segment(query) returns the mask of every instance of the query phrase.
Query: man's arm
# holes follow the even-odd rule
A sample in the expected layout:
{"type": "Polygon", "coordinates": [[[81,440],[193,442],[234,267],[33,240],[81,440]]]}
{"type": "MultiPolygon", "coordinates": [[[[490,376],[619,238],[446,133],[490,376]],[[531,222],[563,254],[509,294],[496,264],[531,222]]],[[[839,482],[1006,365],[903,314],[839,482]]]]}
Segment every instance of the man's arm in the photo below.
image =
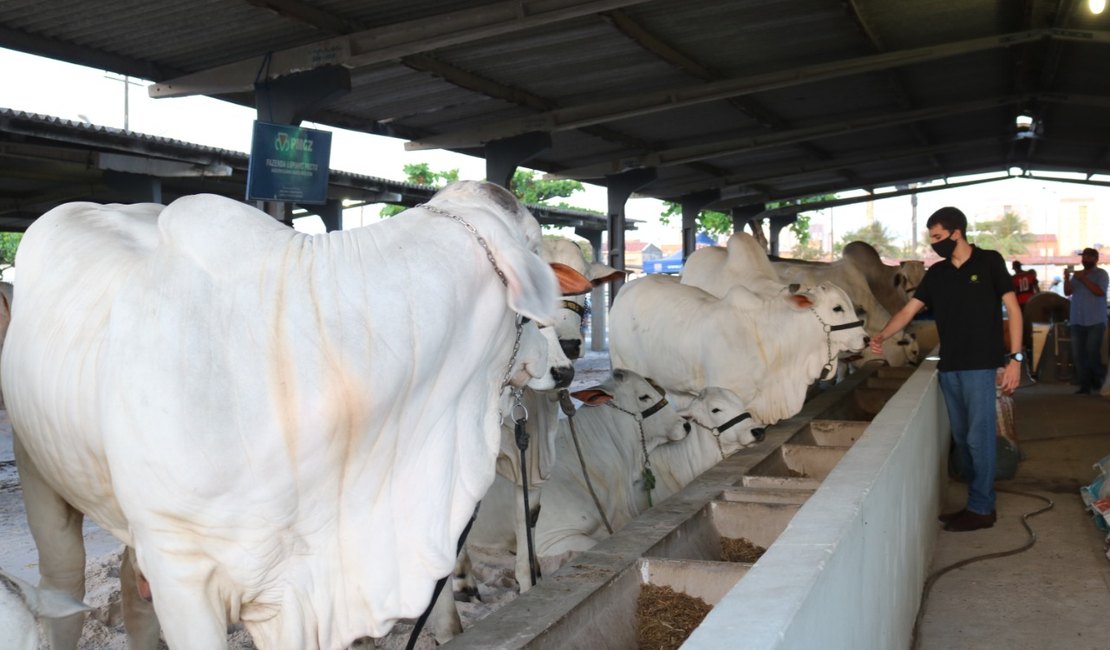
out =
{"type": "MultiPolygon", "coordinates": [[[[1105,296],[1106,292],[1098,283],[1089,279],[1086,269],[1071,274],[1071,278],[1080,282],[1095,296],[1105,296]]],[[[1071,295],[1072,287],[1067,270],[1065,268],[1065,295],[1071,295]]]]}
{"type": "Polygon", "coordinates": [[[871,351],[877,354],[882,354],[882,342],[896,332],[904,329],[918,312],[925,307],[925,303],[916,298],[911,298],[907,304],[892,317],[879,333],[871,338],[870,345],[871,351]]]}
{"type": "MultiPolygon", "coordinates": [[[[1023,344],[1023,322],[1021,310],[1014,292],[1010,291],[1002,295],[1002,300],[1007,310],[1010,345],[1009,354],[1021,352],[1023,344]]],[[[1010,394],[1018,387],[1020,380],[1020,371],[1021,363],[1011,358],[1005,366],[1003,374],[999,383],[1003,393],[1010,394]]]]}

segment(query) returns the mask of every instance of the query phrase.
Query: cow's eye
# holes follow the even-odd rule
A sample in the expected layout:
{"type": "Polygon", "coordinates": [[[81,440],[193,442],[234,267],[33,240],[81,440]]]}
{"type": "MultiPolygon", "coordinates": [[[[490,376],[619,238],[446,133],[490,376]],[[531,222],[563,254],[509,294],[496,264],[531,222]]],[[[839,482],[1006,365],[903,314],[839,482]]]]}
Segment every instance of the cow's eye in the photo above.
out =
{"type": "Polygon", "coordinates": [[[525,325],[531,322],[531,319],[528,317],[523,317],[522,315],[521,325],[525,325]]]}
{"type": "Polygon", "coordinates": [[[867,314],[867,313],[866,309],[862,308],[856,308],[855,313],[859,316],[863,316],[867,314]]]}
{"type": "Polygon", "coordinates": [[[842,313],[845,311],[843,307],[839,305],[838,305],[834,307],[833,311],[837,313],[842,313]]]}
{"type": "Polygon", "coordinates": [[[715,414],[721,412],[721,409],[717,408],[713,408],[711,412],[715,414]]]}
{"type": "Polygon", "coordinates": [[[649,401],[652,399],[650,395],[645,394],[638,398],[642,401],[649,401]]]}

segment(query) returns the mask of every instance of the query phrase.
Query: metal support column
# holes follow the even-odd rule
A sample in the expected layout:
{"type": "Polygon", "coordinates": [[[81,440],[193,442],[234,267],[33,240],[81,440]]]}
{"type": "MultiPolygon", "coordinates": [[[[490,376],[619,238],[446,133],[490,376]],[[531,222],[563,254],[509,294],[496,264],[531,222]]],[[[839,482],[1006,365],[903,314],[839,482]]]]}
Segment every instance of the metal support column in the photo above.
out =
{"type": "Polygon", "coordinates": [[[342,229],[342,201],[338,199],[330,199],[323,205],[313,206],[311,210],[320,217],[325,227],[328,232],[336,231],[342,229]]]}
{"type": "Polygon", "coordinates": [[[682,196],[679,201],[682,209],[682,230],[683,260],[686,260],[695,249],[696,245],[697,217],[703,208],[720,198],[720,191],[715,189],[692,193],[682,196]]]}
{"type": "MultiPolygon", "coordinates": [[[[590,316],[591,330],[590,349],[594,351],[604,350],[606,342],[607,307],[608,303],[606,299],[607,284],[603,284],[592,289],[590,296],[591,312],[590,316]]],[[[602,231],[589,229],[575,228],[575,234],[584,238],[589,242],[592,252],[592,261],[602,261],[602,231]]]]}
{"type": "Polygon", "coordinates": [[[512,178],[518,166],[526,162],[541,152],[551,147],[551,136],[549,132],[531,132],[517,136],[489,142],[485,145],[486,175],[487,180],[509,189],[512,178]]]}
{"type": "Polygon", "coordinates": [[[764,204],[753,204],[749,205],[734,206],[730,212],[732,219],[734,232],[743,232],[746,226],[753,225],[753,220],[761,213],[765,210],[764,204]]]}
{"type": "Polygon", "coordinates": [[[769,230],[770,228],[769,254],[773,256],[780,256],[780,234],[782,229],[797,220],[797,214],[783,217],[774,217],[770,219],[769,230]]]}
{"type": "MultiPolygon", "coordinates": [[[[278,124],[299,125],[312,111],[337,97],[351,90],[350,70],[341,66],[329,66],[266,80],[255,83],[255,106],[258,120],[278,124]]],[[[261,209],[280,221],[288,224],[292,221],[283,202],[265,202],[261,209]]]]}
{"type": "MultiPolygon", "coordinates": [[[[605,176],[608,199],[609,237],[609,265],[618,270],[625,271],[625,204],[633,192],[653,181],[656,177],[655,168],[639,168],[617,174],[605,176]]],[[[609,303],[610,307],[624,280],[618,279],[610,283],[610,292],[609,303]]]]}

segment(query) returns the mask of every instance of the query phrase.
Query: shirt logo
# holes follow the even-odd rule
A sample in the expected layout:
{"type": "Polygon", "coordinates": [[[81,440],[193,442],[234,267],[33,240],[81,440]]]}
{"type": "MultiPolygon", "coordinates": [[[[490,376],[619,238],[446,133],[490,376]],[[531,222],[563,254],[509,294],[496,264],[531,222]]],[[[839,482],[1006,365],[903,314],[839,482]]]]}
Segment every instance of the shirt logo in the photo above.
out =
{"type": "Polygon", "coordinates": [[[970,277],[970,283],[975,284],[979,283],[979,279],[977,274],[972,274],[970,277]]]}

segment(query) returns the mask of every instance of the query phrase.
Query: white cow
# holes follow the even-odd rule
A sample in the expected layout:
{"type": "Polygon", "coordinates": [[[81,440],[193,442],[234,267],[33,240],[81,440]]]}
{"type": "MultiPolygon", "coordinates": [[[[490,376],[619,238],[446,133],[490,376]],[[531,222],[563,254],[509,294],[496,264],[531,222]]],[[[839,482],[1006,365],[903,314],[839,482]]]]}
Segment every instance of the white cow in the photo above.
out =
{"type": "Polygon", "coordinates": [[[39,635],[37,619],[52,619],[75,615],[88,611],[89,607],[66,594],[55,590],[38,589],[22,580],[0,570],[0,646],[6,650],[39,650],[39,635]]]}
{"type": "MultiPolygon", "coordinates": [[[[770,260],[765,251],[755,238],[741,231],[730,236],[726,247],[704,247],[694,252],[686,262],[681,277],[682,283],[702,288],[714,296],[722,297],[734,286],[741,284],[753,291],[765,296],[782,293],[786,287],[808,288],[827,281],[844,290],[852,301],[857,315],[864,320],[864,329],[870,335],[876,334],[890,318],[890,314],[877,301],[869,290],[865,277],[849,262],[839,261],[831,264],[788,260],[770,260]]],[[[900,366],[917,362],[916,343],[910,336],[901,335],[885,340],[883,359],[891,365],[900,366]]],[[[865,348],[861,356],[864,363],[877,357],[865,348]]]]}
{"type": "Polygon", "coordinates": [[[718,387],[709,387],[702,390],[681,414],[694,425],[689,435],[681,440],[660,445],[651,454],[652,467],[657,480],[654,497],[660,501],[679,491],[698,476],[732,454],[763,439],[765,430],[751,415],[741,399],[730,390],[718,387]]]}
{"type": "MultiPolygon", "coordinates": [[[[850,260],[864,274],[872,291],[881,304],[892,314],[897,313],[911,298],[923,279],[926,270],[922,261],[911,260],[903,261],[897,267],[884,264],[878,253],[870,244],[860,241],[846,243],[842,258],[850,260]]],[[[935,323],[931,321],[913,321],[905,330],[914,340],[921,351],[929,352],[937,343],[935,323]]]]}
{"type": "Polygon", "coordinates": [[[719,299],[699,288],[678,283],[673,278],[650,276],[631,282],[620,291],[610,313],[610,343],[612,363],[654,378],[670,392],[692,397],[709,385],[729,388],[741,398],[757,421],[770,424],[795,414],[802,408],[809,385],[819,378],[831,378],[840,352],[861,350],[864,345],[864,331],[845,292],[827,282],[803,292],[764,296],[737,285],[719,299]]]}
{"type": "Polygon", "coordinates": [[[924,277],[925,269],[923,261],[902,261],[898,267],[885,265],[875,248],[864,241],[854,241],[845,245],[842,255],[844,259],[850,260],[863,274],[876,298],[887,311],[892,314],[897,313],[911,298],[924,277]]]}
{"type": "MultiPolygon", "coordinates": [[[[590,280],[594,288],[618,279],[623,279],[627,273],[598,262],[588,262],[579,246],[572,240],[561,237],[544,237],[541,255],[546,261],[565,265],[577,271],[590,280]]],[[[580,358],[583,347],[583,323],[586,307],[586,295],[576,295],[567,297],[562,300],[563,309],[557,312],[555,318],[555,326],[560,341],[568,358],[573,359],[580,358]]]]}
{"type": "MultiPolygon", "coordinates": [[[[649,498],[642,479],[645,447],[649,454],[659,445],[686,437],[691,427],[667,403],[663,391],[636,373],[616,368],[606,381],[595,387],[576,392],[576,397],[592,405],[578,409],[573,422],[589,469],[590,479],[611,525],[617,530],[647,507],[649,498]]],[[[537,556],[558,556],[587,549],[608,534],[588,491],[567,421],[560,420],[557,459],[550,478],[544,485],[544,501],[536,525],[535,540],[537,556]]],[[[483,501],[470,541],[477,546],[512,550],[514,531],[507,513],[510,506],[511,484],[497,479],[483,501]]]]}
{"type": "MultiPolygon", "coordinates": [[[[878,301],[872,292],[865,277],[851,260],[842,259],[829,263],[794,260],[775,260],[771,264],[785,283],[796,283],[806,286],[814,286],[824,281],[829,282],[844,290],[852,301],[857,315],[864,321],[864,328],[870,337],[879,333],[892,316],[878,301]]],[[[883,342],[883,353],[880,358],[865,347],[861,361],[865,363],[874,359],[881,359],[891,366],[898,367],[914,364],[918,361],[919,352],[915,338],[903,332],[898,332],[883,342]]]]}
{"type": "MultiPolygon", "coordinates": [[[[132,548],[172,648],[226,648],[226,625],[242,621],[259,648],[345,648],[361,636],[384,636],[398,618],[413,618],[425,609],[436,579],[451,572],[459,534],[493,477],[507,384],[552,388],[545,340],[531,323],[521,328],[519,315],[550,324],[558,294],[555,273],[539,258],[540,226],[509,192],[488,183],[462,182],[444,188],[428,204],[369,227],[308,237],[252,208],[214,195],[186,196],[167,207],[69,204],[50,211],[29,228],[17,256],[21,275],[2,365],[29,521],[38,543],[44,585],[83,595],[82,512],[132,548]]],[[[51,628],[53,648],[74,648],[81,622],[51,628]]]]}

